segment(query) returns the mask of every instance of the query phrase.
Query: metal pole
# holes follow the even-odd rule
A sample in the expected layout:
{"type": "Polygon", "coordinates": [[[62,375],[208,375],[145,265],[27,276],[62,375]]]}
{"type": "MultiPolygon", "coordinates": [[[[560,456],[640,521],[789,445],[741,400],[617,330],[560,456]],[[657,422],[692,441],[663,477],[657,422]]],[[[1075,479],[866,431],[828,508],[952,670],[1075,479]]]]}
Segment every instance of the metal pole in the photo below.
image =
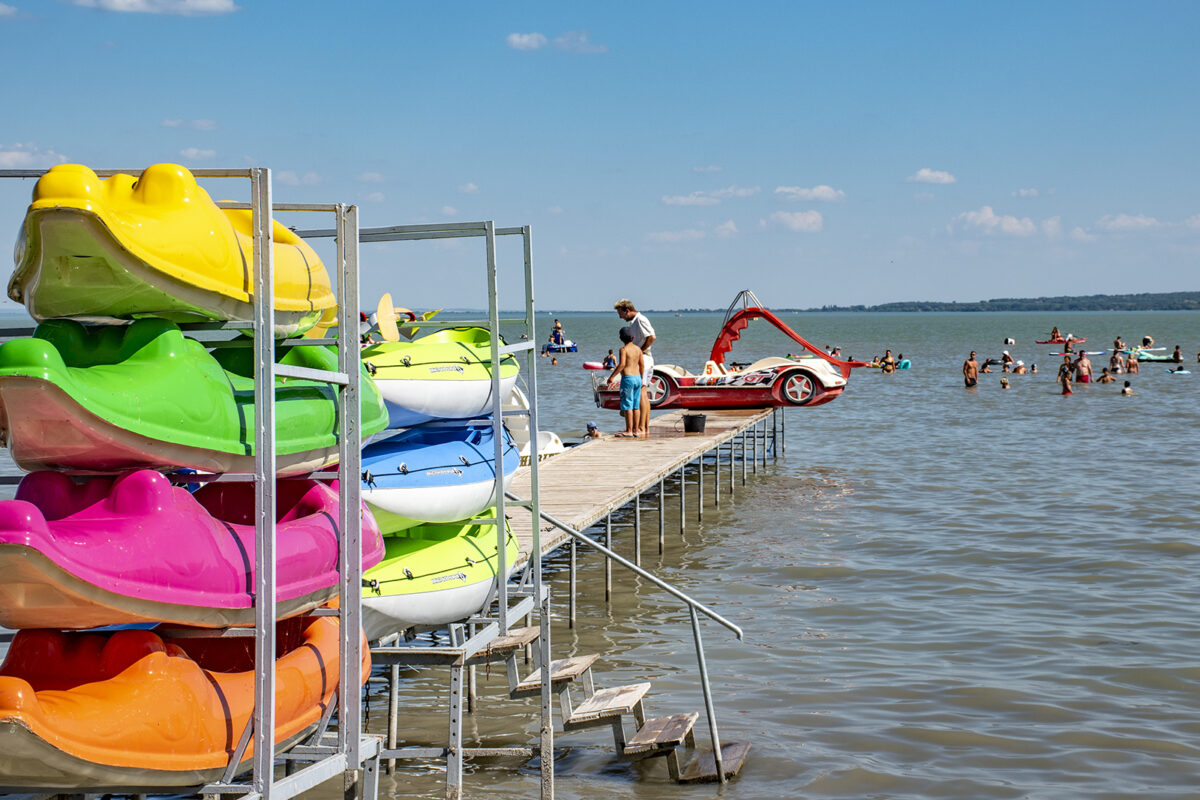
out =
{"type": "MultiPolygon", "coordinates": [[[[398,718],[399,692],[398,684],[399,680],[399,664],[394,664],[390,666],[387,745],[389,750],[394,750],[398,743],[398,728],[399,722],[398,718]]],[[[387,771],[390,775],[395,769],[396,758],[387,758],[387,771]]]]}
{"type": "Polygon", "coordinates": [[[786,413],[780,413],[780,446],[786,453],[786,413]]]}
{"type": "MultiPolygon", "coordinates": [[[[611,602],[612,588],[612,559],[606,555],[605,558],[605,597],[606,603],[611,602]]],[[[606,524],[605,545],[609,550],[613,550],[612,531],[612,517],[611,512],[606,515],[606,524]]]]}
{"type": "MultiPolygon", "coordinates": [[[[501,636],[508,632],[508,593],[507,580],[508,574],[504,493],[502,489],[503,462],[505,445],[502,411],[502,405],[507,398],[501,396],[501,365],[498,298],[498,281],[494,222],[485,221],[485,232],[489,310],[491,393],[492,392],[494,457],[496,481],[495,530],[497,550],[497,570],[496,575],[498,610],[498,622],[501,636]]],[[[537,433],[531,418],[531,466],[537,459],[536,445],[537,433]]],[[[540,550],[534,549],[531,556],[540,563],[540,550]]],[[[536,544],[538,525],[534,515],[534,539],[536,544]]],[[[536,395],[531,401],[531,407],[536,403],[536,395]]]]}
{"type": "Polygon", "coordinates": [[[700,630],[697,612],[695,606],[689,606],[705,704],[712,744],[714,761],[720,783],[726,783],[721,748],[712,698],[712,694],[700,630]]]}
{"type": "Polygon", "coordinates": [[[697,460],[698,471],[697,476],[698,493],[697,510],[697,520],[702,522],[704,497],[704,456],[702,452],[697,460]]]}
{"type": "Polygon", "coordinates": [[[728,443],[729,449],[729,492],[731,501],[735,498],[735,475],[734,442],[731,438],[728,443]]]}
{"type": "Polygon", "coordinates": [[[743,428],[741,435],[740,443],[741,465],[741,475],[742,485],[745,486],[747,473],[746,470],[746,460],[747,452],[746,448],[747,430],[743,428]]]}
{"type": "Polygon", "coordinates": [[[763,470],[765,471],[767,464],[768,449],[767,442],[768,434],[767,425],[767,421],[765,418],[762,422],[763,431],[762,434],[762,438],[761,461],[763,470]]]}
{"type": "Polygon", "coordinates": [[[658,551],[661,556],[664,552],[665,548],[665,481],[663,477],[660,477],[659,484],[659,500],[658,507],[659,515],[659,542],[658,551]]]}
{"type": "Polygon", "coordinates": [[[275,716],[276,600],[276,534],[275,365],[273,250],[271,180],[269,168],[252,168],[251,173],[251,198],[253,229],[255,387],[255,489],[256,515],[255,592],[255,712],[253,716],[254,749],[252,787],[263,800],[270,800],[273,784],[275,716]]]}
{"type": "Polygon", "coordinates": [[[758,471],[758,427],[759,423],[755,421],[750,428],[751,438],[751,452],[752,470],[755,475],[758,471]]]}
{"type": "Polygon", "coordinates": [[[719,508],[721,499],[720,494],[720,446],[719,444],[714,448],[715,454],[713,477],[714,507],[719,508]]]}
{"type": "Polygon", "coordinates": [[[771,440],[772,446],[772,459],[777,461],[779,454],[777,432],[777,427],[778,409],[774,409],[771,416],[772,428],[772,436],[771,440]]]}
{"type": "Polygon", "coordinates": [[[463,763],[462,740],[462,665],[453,665],[451,669],[449,723],[449,735],[447,759],[446,800],[460,800],[462,796],[462,773],[463,763]]]}

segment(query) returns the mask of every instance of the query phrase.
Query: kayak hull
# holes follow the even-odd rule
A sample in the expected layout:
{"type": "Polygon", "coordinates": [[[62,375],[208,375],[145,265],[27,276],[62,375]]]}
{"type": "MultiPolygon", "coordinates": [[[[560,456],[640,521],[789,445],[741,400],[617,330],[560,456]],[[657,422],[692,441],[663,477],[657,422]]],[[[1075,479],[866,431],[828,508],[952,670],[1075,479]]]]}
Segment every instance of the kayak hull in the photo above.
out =
{"type": "MultiPolygon", "coordinates": [[[[17,632],[0,673],[0,787],[11,790],[31,788],[109,790],[147,789],[197,786],[220,779],[254,711],[253,644],[247,640],[168,638],[143,630],[77,634],[38,630],[17,632]]],[[[274,746],[280,752],[313,732],[336,691],[339,668],[340,622],[334,617],[288,619],[279,625],[280,654],[276,662],[276,707],[274,746]]],[[[252,741],[235,772],[251,768],[253,753],[252,741]]],[[[369,654],[364,646],[360,677],[369,674],[369,654]]]]}
{"type": "MultiPolygon", "coordinates": [[[[375,381],[387,406],[389,428],[411,427],[439,419],[467,419],[490,415],[493,406],[492,383],[491,378],[455,381],[410,379],[394,379],[377,375],[375,381]]],[[[507,397],[515,386],[518,377],[514,375],[501,378],[501,397],[507,397]]]]}
{"type": "MultiPolygon", "coordinates": [[[[11,628],[78,628],[158,622],[205,627],[252,625],[255,540],[252,483],[209,483],[194,494],[173,486],[160,473],[144,470],[112,479],[95,479],[81,486],[58,472],[37,472],[24,477],[14,500],[0,502],[0,625],[11,628]]],[[[280,481],[276,487],[278,510],[276,553],[277,617],[281,619],[301,614],[338,597],[338,497],[336,489],[312,480],[280,481]]],[[[363,568],[377,564],[383,555],[383,541],[371,515],[361,514],[363,568]]]]}

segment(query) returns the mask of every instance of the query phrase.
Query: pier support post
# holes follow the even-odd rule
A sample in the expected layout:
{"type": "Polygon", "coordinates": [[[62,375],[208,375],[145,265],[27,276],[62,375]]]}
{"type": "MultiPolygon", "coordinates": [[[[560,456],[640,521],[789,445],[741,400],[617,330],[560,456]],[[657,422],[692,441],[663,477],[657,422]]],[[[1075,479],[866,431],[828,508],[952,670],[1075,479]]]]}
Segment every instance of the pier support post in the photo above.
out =
{"type": "Polygon", "coordinates": [[[680,502],[679,518],[680,534],[684,533],[686,521],[686,463],[680,466],[679,474],[680,502]]]}
{"type": "Polygon", "coordinates": [[[778,409],[775,409],[772,414],[771,419],[772,449],[772,460],[777,460],[779,455],[777,430],[778,414],[778,409]]]}
{"type": "Polygon", "coordinates": [[[786,453],[786,414],[781,411],[780,414],[780,446],[786,453]]]}
{"type": "Polygon", "coordinates": [[[697,475],[698,496],[697,507],[697,521],[702,521],[703,514],[704,494],[704,458],[703,453],[697,459],[697,466],[698,470],[697,475]]]}
{"type": "Polygon", "coordinates": [[[762,445],[761,460],[762,468],[765,470],[767,466],[767,456],[768,452],[767,441],[767,422],[764,418],[762,422],[763,431],[762,436],[762,445]]]}
{"type": "Polygon", "coordinates": [[[664,478],[660,476],[659,483],[658,505],[659,517],[659,544],[658,549],[659,555],[663,555],[665,548],[665,482],[664,478]]]}
{"type": "Polygon", "coordinates": [[[734,442],[731,438],[728,443],[729,447],[729,491],[731,502],[735,497],[735,471],[734,442]]]}
{"type": "MultiPolygon", "coordinates": [[[[605,561],[605,599],[606,603],[611,602],[612,588],[612,559],[606,554],[604,559],[605,561]]],[[[612,515],[610,511],[606,516],[606,524],[605,545],[609,550],[613,550],[612,531],[612,515]]]]}
{"type": "MultiPolygon", "coordinates": [[[[399,713],[398,709],[399,693],[399,668],[398,664],[392,664],[389,671],[389,692],[388,715],[387,742],[388,749],[394,750],[398,744],[398,721],[399,713]]],[[[388,774],[392,774],[395,769],[396,759],[388,757],[386,767],[388,774]]]]}
{"type": "Polygon", "coordinates": [[[715,455],[714,464],[713,479],[714,507],[719,509],[720,503],[720,445],[718,444],[714,450],[715,455]]]}
{"type": "Polygon", "coordinates": [[[636,566],[641,566],[641,531],[640,527],[641,509],[641,495],[640,490],[635,496],[634,542],[634,562],[636,566]]]}
{"type": "Polygon", "coordinates": [[[569,568],[569,604],[568,625],[572,630],[575,626],[576,618],[576,590],[577,544],[574,538],[571,538],[569,546],[570,547],[569,554],[570,559],[569,568]]]}
{"type": "Polygon", "coordinates": [[[751,437],[751,451],[752,471],[757,475],[758,467],[758,458],[757,454],[758,450],[758,422],[754,422],[749,430],[751,437]]]}
{"type": "Polygon", "coordinates": [[[460,800],[462,796],[462,773],[463,763],[462,738],[462,666],[452,666],[450,686],[450,711],[446,782],[446,800],[460,800]]]}

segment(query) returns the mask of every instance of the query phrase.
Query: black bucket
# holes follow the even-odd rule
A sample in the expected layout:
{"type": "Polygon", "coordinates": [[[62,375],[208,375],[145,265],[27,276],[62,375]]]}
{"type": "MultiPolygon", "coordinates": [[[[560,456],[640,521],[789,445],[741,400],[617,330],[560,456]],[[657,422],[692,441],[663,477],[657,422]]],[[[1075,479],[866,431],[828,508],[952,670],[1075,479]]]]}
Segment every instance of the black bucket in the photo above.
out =
{"type": "Polygon", "coordinates": [[[683,414],[684,433],[703,433],[705,429],[706,415],[702,414],[683,414]]]}

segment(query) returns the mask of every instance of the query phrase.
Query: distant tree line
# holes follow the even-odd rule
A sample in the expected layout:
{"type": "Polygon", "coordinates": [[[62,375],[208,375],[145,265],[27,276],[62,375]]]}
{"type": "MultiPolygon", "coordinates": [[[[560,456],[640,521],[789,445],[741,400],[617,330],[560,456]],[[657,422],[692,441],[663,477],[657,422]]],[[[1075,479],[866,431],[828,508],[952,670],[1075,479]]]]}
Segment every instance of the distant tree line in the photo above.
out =
{"type": "Polygon", "coordinates": [[[972,302],[944,302],[922,301],[895,302],[876,305],[826,306],[804,309],[779,309],[789,311],[826,312],[992,312],[1035,311],[1059,312],[1068,311],[1200,311],[1200,292],[1171,292],[1167,293],[1152,293],[1021,298],[1003,298],[972,302]]]}

